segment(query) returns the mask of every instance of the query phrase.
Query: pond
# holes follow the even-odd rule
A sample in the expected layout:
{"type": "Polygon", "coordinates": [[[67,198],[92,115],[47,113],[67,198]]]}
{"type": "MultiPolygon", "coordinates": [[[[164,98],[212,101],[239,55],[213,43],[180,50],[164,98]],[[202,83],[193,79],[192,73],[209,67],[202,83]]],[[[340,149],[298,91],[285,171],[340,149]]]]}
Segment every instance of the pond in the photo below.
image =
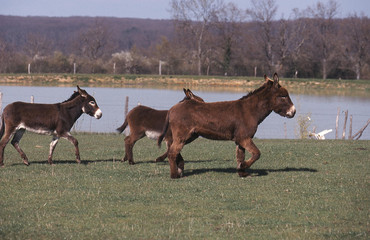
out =
{"type": "MultiPolygon", "coordinates": [[[[257,138],[269,139],[272,138],[282,139],[286,138],[291,139],[299,138],[299,126],[298,122],[299,116],[303,119],[307,119],[307,123],[311,132],[314,126],[317,132],[328,129],[334,130],[326,135],[326,139],[335,139],[335,133],[336,119],[338,108],[340,108],[339,125],[338,134],[341,138],[343,129],[344,119],[344,111],[349,110],[349,116],[353,115],[353,134],[365,125],[370,116],[370,96],[363,96],[359,97],[351,96],[322,96],[306,94],[291,94],[291,98],[297,109],[297,115],[292,119],[284,118],[274,113],[272,113],[261,123],[255,136],[257,138]]],[[[168,109],[184,98],[184,94],[181,88],[173,90],[165,89],[137,88],[110,88],[86,87],[85,90],[96,98],[97,102],[103,113],[103,117],[99,120],[92,118],[84,113],[74,126],[73,130],[77,131],[106,133],[112,132],[123,123],[125,107],[126,95],[129,99],[129,111],[138,104],[140,104],[161,110],[168,109]]],[[[0,90],[3,94],[2,101],[2,109],[11,102],[18,101],[30,102],[31,96],[33,96],[36,103],[52,103],[61,102],[69,98],[76,89],[75,87],[52,87],[0,86],[0,90]]],[[[227,91],[210,91],[203,89],[199,90],[193,89],[194,94],[201,96],[205,101],[209,102],[233,100],[238,99],[247,93],[227,91]]],[[[365,140],[370,140],[370,125],[364,132],[361,139],[365,140]]],[[[349,132],[349,118],[348,116],[346,138],[349,132]]]]}

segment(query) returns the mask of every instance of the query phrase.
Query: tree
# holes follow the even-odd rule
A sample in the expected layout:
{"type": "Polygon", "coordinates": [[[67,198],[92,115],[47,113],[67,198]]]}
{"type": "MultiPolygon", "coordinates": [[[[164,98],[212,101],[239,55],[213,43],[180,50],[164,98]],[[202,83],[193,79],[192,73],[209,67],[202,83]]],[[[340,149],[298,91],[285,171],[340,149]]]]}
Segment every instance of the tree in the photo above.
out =
{"type": "Polygon", "coordinates": [[[347,26],[345,28],[345,33],[347,33],[342,36],[345,38],[345,42],[344,46],[346,46],[345,55],[348,60],[350,67],[356,74],[356,79],[361,79],[361,72],[364,65],[369,62],[369,58],[370,44],[369,45],[370,37],[370,22],[369,18],[365,17],[366,16],[359,17],[355,14],[349,17],[347,26]]]}
{"type": "Polygon", "coordinates": [[[331,0],[325,4],[319,1],[315,6],[307,8],[309,13],[310,13],[311,17],[315,19],[313,27],[314,33],[314,37],[317,55],[321,59],[322,73],[322,78],[326,79],[328,74],[331,67],[331,63],[335,58],[336,52],[336,47],[339,47],[335,43],[337,34],[336,27],[334,19],[338,12],[339,7],[337,1],[331,0]]]}
{"type": "Polygon", "coordinates": [[[301,51],[304,46],[304,44],[308,37],[307,26],[307,21],[301,13],[297,9],[293,9],[293,17],[287,20],[282,18],[279,22],[279,32],[275,44],[277,60],[276,65],[275,71],[280,73],[286,73],[290,70],[286,69],[289,65],[289,68],[295,72],[291,76],[296,76],[298,72],[297,66],[297,62],[302,55],[302,51],[301,51]]]}
{"type": "Polygon", "coordinates": [[[207,36],[206,35],[210,34],[209,29],[213,25],[215,17],[218,13],[224,6],[223,0],[171,0],[170,5],[171,9],[172,17],[175,21],[176,28],[177,32],[181,34],[184,38],[183,39],[188,41],[189,47],[195,50],[197,62],[197,69],[198,75],[202,75],[202,58],[204,54],[207,50],[207,46],[204,46],[204,42],[207,36]]]}
{"type": "Polygon", "coordinates": [[[260,39],[262,44],[262,48],[264,53],[265,61],[268,65],[270,73],[273,69],[274,63],[272,47],[273,43],[273,21],[277,11],[277,7],[275,1],[276,0],[251,0],[252,8],[246,10],[247,15],[254,21],[258,22],[259,28],[258,36],[260,39]]]}
{"type": "Polygon", "coordinates": [[[232,3],[228,3],[223,9],[221,9],[217,17],[218,18],[216,26],[218,30],[216,40],[217,38],[218,47],[220,50],[220,55],[221,55],[219,59],[224,75],[228,75],[228,73],[231,69],[232,62],[235,57],[235,52],[239,42],[241,42],[242,30],[242,23],[245,19],[245,15],[241,11],[236,5],[232,3]]]}

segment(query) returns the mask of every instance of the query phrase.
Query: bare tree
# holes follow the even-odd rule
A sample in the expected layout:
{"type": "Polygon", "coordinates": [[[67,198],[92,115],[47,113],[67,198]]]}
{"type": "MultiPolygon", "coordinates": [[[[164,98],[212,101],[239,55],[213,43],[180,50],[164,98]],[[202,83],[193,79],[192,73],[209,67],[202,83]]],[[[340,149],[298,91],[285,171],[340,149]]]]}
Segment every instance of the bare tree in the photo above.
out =
{"type": "Polygon", "coordinates": [[[337,47],[334,42],[336,38],[336,27],[334,23],[334,19],[338,12],[339,6],[337,2],[333,0],[331,0],[325,4],[319,1],[315,6],[307,8],[309,13],[310,13],[311,17],[315,19],[315,23],[313,26],[315,33],[315,38],[317,53],[318,57],[321,59],[322,69],[322,78],[326,79],[330,69],[330,61],[334,59],[336,54],[335,47],[337,47]]]}
{"type": "Polygon", "coordinates": [[[222,9],[224,5],[223,0],[171,0],[170,5],[171,9],[172,17],[175,21],[176,27],[177,32],[181,34],[185,37],[184,40],[186,39],[191,41],[190,44],[195,50],[196,54],[198,75],[202,75],[202,59],[203,55],[207,50],[205,49],[204,42],[207,34],[209,34],[209,30],[213,23],[213,21],[218,12],[222,9]]]}
{"type": "Polygon", "coordinates": [[[32,33],[31,33],[27,35],[27,38],[25,46],[25,51],[29,57],[30,57],[34,60],[36,60],[45,57],[48,53],[49,55],[51,47],[51,43],[47,38],[47,37],[40,34],[32,33]]]}
{"type": "Polygon", "coordinates": [[[361,72],[364,65],[369,62],[369,58],[370,44],[369,45],[370,37],[370,22],[369,18],[365,17],[366,16],[359,17],[355,14],[349,17],[349,21],[345,29],[346,34],[344,34],[345,42],[345,55],[350,65],[350,68],[354,71],[356,75],[356,79],[361,79],[361,72]]]}
{"type": "Polygon", "coordinates": [[[276,50],[277,60],[275,70],[277,72],[285,72],[285,68],[289,61],[291,65],[290,68],[294,67],[294,74],[295,78],[298,72],[296,64],[299,57],[301,57],[301,51],[308,37],[307,22],[302,13],[299,12],[298,9],[293,9],[293,15],[289,20],[281,19],[279,22],[279,34],[276,41],[276,50]]]}
{"type": "Polygon", "coordinates": [[[219,13],[218,18],[216,25],[217,29],[217,36],[216,38],[218,47],[220,50],[220,55],[219,59],[224,75],[228,75],[231,67],[232,61],[235,57],[236,48],[241,39],[242,33],[242,24],[245,19],[245,15],[236,5],[232,3],[228,3],[219,13]]]}
{"type": "Polygon", "coordinates": [[[273,32],[272,34],[273,26],[273,21],[277,11],[277,6],[274,0],[251,0],[252,7],[246,10],[247,15],[254,21],[258,22],[260,28],[259,35],[264,53],[266,64],[267,62],[270,73],[273,69],[274,63],[272,47],[273,43],[273,32]]]}
{"type": "Polygon", "coordinates": [[[108,42],[108,36],[107,29],[102,23],[97,20],[93,26],[88,29],[84,32],[82,32],[79,38],[79,44],[80,50],[83,56],[84,56],[91,60],[96,60],[101,57],[104,53],[104,49],[106,46],[108,42]]]}

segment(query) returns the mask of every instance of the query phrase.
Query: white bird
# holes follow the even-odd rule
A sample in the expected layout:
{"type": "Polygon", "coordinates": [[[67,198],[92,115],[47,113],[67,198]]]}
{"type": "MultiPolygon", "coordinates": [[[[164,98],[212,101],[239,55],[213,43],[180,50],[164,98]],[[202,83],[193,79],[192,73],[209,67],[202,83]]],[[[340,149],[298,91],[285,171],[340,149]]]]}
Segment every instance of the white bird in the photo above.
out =
{"type": "Polygon", "coordinates": [[[328,130],[324,130],[318,133],[309,133],[309,136],[316,139],[321,140],[325,140],[325,136],[323,135],[327,135],[325,134],[332,132],[332,129],[326,129],[328,130]]]}

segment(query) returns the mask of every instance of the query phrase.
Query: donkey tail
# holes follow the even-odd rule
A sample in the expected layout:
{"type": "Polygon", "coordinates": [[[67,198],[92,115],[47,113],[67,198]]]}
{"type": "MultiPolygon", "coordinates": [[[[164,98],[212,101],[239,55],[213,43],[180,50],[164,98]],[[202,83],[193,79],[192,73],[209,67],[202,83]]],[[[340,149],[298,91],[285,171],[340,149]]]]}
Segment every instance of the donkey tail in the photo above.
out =
{"type": "Polygon", "coordinates": [[[164,127],[163,128],[162,132],[157,141],[157,145],[160,147],[161,147],[161,143],[163,140],[167,132],[169,125],[169,111],[166,116],[165,123],[164,127]]]}
{"type": "Polygon", "coordinates": [[[122,133],[124,131],[128,124],[127,119],[126,117],[125,120],[123,124],[122,123],[122,127],[121,125],[120,127],[116,129],[119,133],[122,133]]]}
{"type": "Polygon", "coordinates": [[[1,117],[1,121],[0,136],[0,141],[2,137],[3,137],[5,129],[4,117],[2,115],[1,117]]]}

